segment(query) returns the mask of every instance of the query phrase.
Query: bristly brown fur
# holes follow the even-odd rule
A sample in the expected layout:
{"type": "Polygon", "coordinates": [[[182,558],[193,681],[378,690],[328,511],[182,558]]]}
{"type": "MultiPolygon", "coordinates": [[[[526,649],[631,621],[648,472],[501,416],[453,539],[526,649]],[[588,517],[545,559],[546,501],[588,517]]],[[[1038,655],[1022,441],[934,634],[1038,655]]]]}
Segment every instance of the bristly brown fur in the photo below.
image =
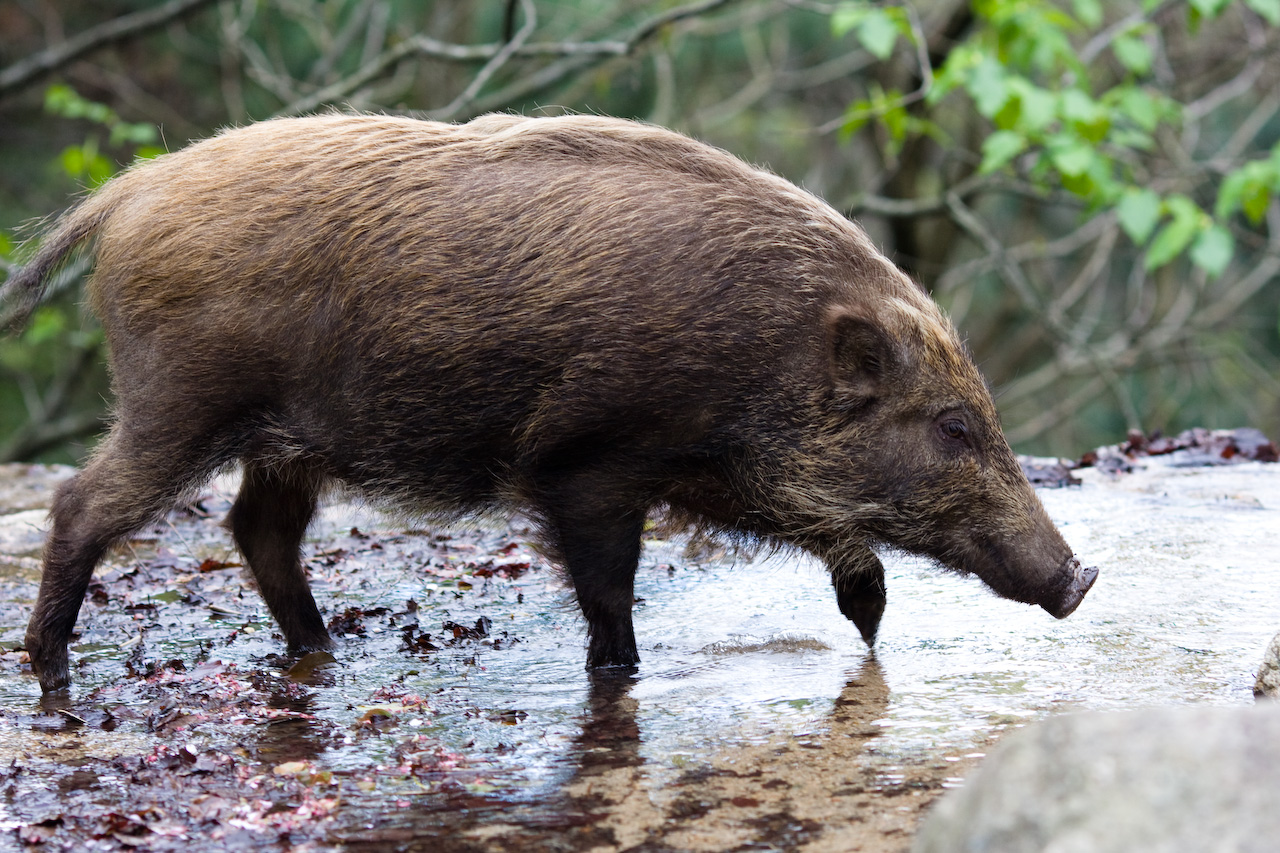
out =
{"type": "Polygon", "coordinates": [[[28,647],[46,690],[67,682],[65,644],[94,564],[108,544],[155,517],[225,464],[242,462],[247,474],[230,526],[292,648],[318,648],[329,642],[297,561],[300,538],[326,485],[335,482],[411,512],[461,513],[518,507],[533,515],[550,550],[566,565],[588,624],[593,666],[637,661],[629,606],[644,519],[658,505],[709,528],[812,551],[830,563],[841,607],[871,640],[883,606],[883,571],[870,548],[880,542],[931,555],[957,569],[977,572],[1005,596],[1057,606],[1067,595],[1062,567],[1071,556],[1012,459],[986,387],[942,312],[850,223],[814,196],[721,151],[659,128],[608,118],[487,116],[459,126],[380,116],[330,115],[251,124],[135,167],[102,187],[63,219],[8,289],[23,306],[34,303],[50,270],[81,241],[95,237],[96,269],[87,291],[111,347],[116,425],[88,467],[60,493],[28,647]]]}

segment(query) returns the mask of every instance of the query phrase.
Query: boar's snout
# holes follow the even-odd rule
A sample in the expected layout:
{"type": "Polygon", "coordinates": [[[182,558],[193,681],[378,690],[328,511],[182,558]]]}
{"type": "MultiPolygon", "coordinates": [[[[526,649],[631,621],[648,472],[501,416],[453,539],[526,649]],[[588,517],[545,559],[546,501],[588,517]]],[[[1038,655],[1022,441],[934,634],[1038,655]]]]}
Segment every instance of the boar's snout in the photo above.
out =
{"type": "Polygon", "coordinates": [[[1053,590],[1052,594],[1038,602],[1045,610],[1058,619],[1066,618],[1076,609],[1097,579],[1098,571],[1097,567],[1083,567],[1075,557],[1070,557],[1063,565],[1059,572],[1061,583],[1053,590]]]}

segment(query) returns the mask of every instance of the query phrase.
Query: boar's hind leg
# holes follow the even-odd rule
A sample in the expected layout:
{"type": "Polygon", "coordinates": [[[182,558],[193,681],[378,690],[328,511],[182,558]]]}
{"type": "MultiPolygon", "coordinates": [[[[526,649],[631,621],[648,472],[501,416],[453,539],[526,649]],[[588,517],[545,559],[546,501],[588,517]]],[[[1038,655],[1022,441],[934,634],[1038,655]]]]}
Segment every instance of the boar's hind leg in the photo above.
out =
{"type": "Polygon", "coordinates": [[[227,519],[236,543],[246,560],[270,611],[284,634],[290,651],[310,651],[328,648],[331,642],[310,590],[300,559],[301,542],[315,511],[322,478],[317,472],[295,463],[270,465],[248,462],[245,466],[241,489],[227,519]]]}
{"type": "Polygon", "coordinates": [[[188,489],[211,472],[213,464],[201,456],[179,453],[164,436],[140,435],[119,423],[83,471],[59,488],[50,512],[52,526],[45,548],[39,593],[27,630],[25,642],[33,668],[45,693],[69,686],[67,645],[95,566],[112,544],[170,510],[188,489]]]}
{"type": "Polygon", "coordinates": [[[886,603],[885,572],[879,559],[869,548],[860,547],[852,556],[831,567],[832,581],[841,613],[856,625],[868,647],[873,647],[886,603]]]}
{"type": "Polygon", "coordinates": [[[634,578],[638,565],[645,514],[643,510],[626,509],[624,503],[588,484],[579,490],[565,485],[555,497],[540,501],[548,534],[559,553],[571,578],[577,600],[587,623],[589,636],[588,667],[633,666],[639,662],[632,622],[634,578]]]}

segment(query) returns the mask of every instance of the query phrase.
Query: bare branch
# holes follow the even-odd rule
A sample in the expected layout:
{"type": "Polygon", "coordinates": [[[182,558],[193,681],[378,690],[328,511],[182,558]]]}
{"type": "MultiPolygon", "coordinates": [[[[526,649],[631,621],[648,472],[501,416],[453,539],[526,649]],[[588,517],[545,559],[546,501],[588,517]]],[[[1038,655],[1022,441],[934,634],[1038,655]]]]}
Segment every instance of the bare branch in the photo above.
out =
{"type": "Polygon", "coordinates": [[[945,193],[932,197],[916,199],[897,199],[869,194],[861,194],[848,204],[845,214],[851,217],[860,211],[884,216],[905,218],[932,215],[945,211],[948,206],[948,197],[953,194],[962,199],[966,199],[975,193],[994,185],[996,181],[992,177],[975,173],[959,182],[945,193]]]}
{"type": "Polygon", "coordinates": [[[385,52],[350,76],[287,105],[277,115],[296,115],[311,112],[323,104],[337,102],[385,75],[401,63],[415,57],[427,57],[441,61],[462,62],[491,61],[501,54],[503,65],[512,57],[562,57],[559,61],[543,68],[484,99],[472,102],[471,114],[483,113],[500,107],[555,83],[604,59],[629,55],[669,25],[705,14],[740,0],[702,0],[655,15],[637,26],[623,39],[576,42],[522,42],[519,36],[508,44],[463,45],[447,43],[419,34],[385,52]]]}
{"type": "Polygon", "coordinates": [[[1081,49],[1078,56],[1082,65],[1086,66],[1091,65],[1100,53],[1105,49],[1118,37],[1125,34],[1144,21],[1154,19],[1170,4],[1166,3],[1148,11],[1134,13],[1123,18],[1107,27],[1092,38],[1081,49]]]}
{"type": "Polygon", "coordinates": [[[103,23],[77,35],[63,43],[46,49],[17,62],[0,72],[0,97],[28,86],[93,51],[143,34],[179,19],[193,15],[220,0],[171,0],[163,5],[126,15],[103,23]]]}
{"type": "MultiPolygon", "coordinates": [[[[1055,241],[1045,243],[1037,239],[1006,249],[1008,255],[1019,262],[1064,257],[1072,254],[1097,237],[1106,229],[1114,227],[1114,218],[1099,216],[1091,219],[1075,231],[1055,241]]],[[[966,280],[996,268],[999,259],[994,255],[988,254],[950,269],[939,279],[936,289],[945,292],[966,280]]]]}
{"type": "MultiPolygon", "coordinates": [[[[954,221],[980,244],[1001,270],[1003,277],[1012,287],[1027,308],[1039,315],[1045,314],[1042,296],[1034,288],[1016,259],[1010,256],[1006,248],[965,204],[958,194],[953,190],[944,195],[946,207],[954,221]]],[[[1051,326],[1063,340],[1070,340],[1059,326],[1051,326]]]]}
{"type": "Polygon", "coordinates": [[[654,16],[636,27],[624,40],[580,43],[563,43],[556,45],[527,45],[526,50],[530,52],[543,48],[553,47],[562,52],[565,58],[475,103],[472,115],[498,109],[550,86],[605,59],[628,56],[667,26],[687,19],[695,18],[740,0],[702,0],[654,16]]]}
{"type": "Polygon", "coordinates": [[[1124,385],[1109,360],[1096,353],[1086,342],[1078,341],[1061,316],[1047,308],[1041,295],[1037,292],[1021,266],[973,212],[953,193],[947,193],[947,205],[953,219],[987,250],[988,254],[994,257],[1003,277],[1031,312],[1042,320],[1049,331],[1063,343],[1071,346],[1091,363],[1097,375],[1113,393],[1131,428],[1141,428],[1141,418],[1131,393],[1124,385]]]}
{"type": "Polygon", "coordinates": [[[0,463],[29,458],[42,451],[75,438],[92,434],[100,429],[104,416],[101,412],[79,413],[66,413],[72,401],[72,391],[79,385],[98,357],[100,346],[95,342],[78,348],[71,359],[61,368],[42,398],[38,394],[33,387],[23,386],[24,395],[27,399],[28,420],[0,446],[0,463]]]}
{"type": "Polygon", "coordinates": [[[480,91],[498,70],[502,68],[516,53],[532,34],[537,25],[536,9],[532,0],[520,0],[520,4],[525,20],[519,31],[480,69],[467,86],[450,104],[438,111],[433,111],[432,117],[442,120],[449,120],[474,101],[480,91]]]}
{"type": "Polygon", "coordinates": [[[1104,381],[1099,377],[1095,377],[1082,386],[1055,406],[1030,420],[1004,429],[1005,436],[1010,444],[1015,445],[1037,438],[1073,413],[1084,403],[1097,395],[1104,388],[1104,381]]]}
{"type": "Polygon", "coordinates": [[[47,422],[27,422],[0,446],[0,463],[22,461],[69,441],[95,434],[103,428],[105,416],[101,411],[70,415],[47,422]]]}
{"type": "Polygon", "coordinates": [[[1185,107],[1183,115],[1192,120],[1199,120],[1229,101],[1253,91],[1255,85],[1266,69],[1266,63],[1258,59],[1252,59],[1238,75],[1185,107]]]}
{"type": "Polygon", "coordinates": [[[1271,88],[1266,95],[1254,108],[1223,146],[1215,158],[1224,170],[1234,168],[1236,161],[1260,132],[1266,127],[1280,110],[1280,89],[1271,88]]]}

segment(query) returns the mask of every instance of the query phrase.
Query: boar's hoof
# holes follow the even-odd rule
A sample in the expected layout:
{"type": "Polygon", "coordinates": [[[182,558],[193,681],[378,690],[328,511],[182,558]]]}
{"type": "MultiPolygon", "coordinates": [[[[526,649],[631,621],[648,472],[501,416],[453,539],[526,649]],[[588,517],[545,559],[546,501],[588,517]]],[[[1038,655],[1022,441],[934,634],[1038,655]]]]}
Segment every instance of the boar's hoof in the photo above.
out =
{"type": "Polygon", "coordinates": [[[593,669],[622,667],[633,668],[638,666],[640,660],[633,636],[626,637],[619,636],[615,637],[593,637],[588,649],[587,669],[593,669]]]}
{"type": "Polygon", "coordinates": [[[853,592],[837,589],[837,602],[841,613],[856,626],[868,647],[873,647],[886,604],[886,597],[883,590],[864,590],[853,592]]]}
{"type": "Polygon", "coordinates": [[[1082,567],[1077,559],[1073,557],[1068,560],[1063,569],[1065,577],[1064,582],[1058,589],[1058,593],[1052,601],[1047,600],[1042,603],[1042,607],[1055,617],[1061,619],[1067,617],[1076,609],[1097,579],[1098,571],[1097,567],[1082,567]]]}
{"type": "Polygon", "coordinates": [[[47,643],[34,633],[28,632],[25,642],[33,672],[37,677],[43,693],[47,694],[65,690],[70,686],[69,662],[66,644],[47,643]]]}

